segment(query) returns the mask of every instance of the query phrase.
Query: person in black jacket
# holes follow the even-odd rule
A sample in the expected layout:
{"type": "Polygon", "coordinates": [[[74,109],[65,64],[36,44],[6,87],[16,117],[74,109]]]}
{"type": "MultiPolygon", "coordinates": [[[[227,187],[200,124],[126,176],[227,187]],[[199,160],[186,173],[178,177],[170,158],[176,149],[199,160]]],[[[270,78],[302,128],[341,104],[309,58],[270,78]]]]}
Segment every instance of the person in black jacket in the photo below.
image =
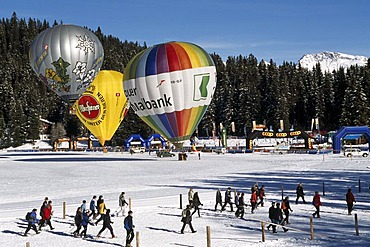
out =
{"type": "Polygon", "coordinates": [[[215,212],[217,209],[218,204],[220,204],[221,209],[222,207],[222,197],[220,189],[218,189],[216,193],[216,197],[215,212]]]}
{"type": "Polygon", "coordinates": [[[301,196],[303,201],[305,204],[306,202],[304,196],[305,194],[303,190],[302,183],[299,183],[296,189],[297,198],[296,199],[296,204],[298,204],[298,200],[301,196]]]}
{"type": "Polygon", "coordinates": [[[73,233],[74,237],[75,237],[79,236],[82,225],[82,212],[80,207],[78,207],[76,213],[75,218],[74,216],[75,224],[77,228],[73,233]]]}
{"type": "MultiPolygon", "coordinates": [[[[269,219],[270,219],[272,223],[276,223],[274,221],[275,217],[274,212],[275,214],[275,202],[273,202],[272,201],[271,206],[269,209],[269,219]]],[[[269,231],[271,226],[273,228],[273,232],[276,232],[276,225],[272,224],[269,224],[267,227],[267,228],[269,231]]]]}
{"type": "MultiPolygon", "coordinates": [[[[280,207],[280,203],[276,203],[276,207],[274,208],[273,215],[274,223],[278,225],[282,225],[283,221],[283,215],[282,211],[280,207]]],[[[284,231],[285,232],[289,230],[287,229],[283,227],[282,227],[284,231]]],[[[274,233],[276,233],[276,227],[273,232],[274,233]]]]}
{"type": "Polygon", "coordinates": [[[201,217],[200,214],[200,209],[199,207],[204,205],[200,202],[199,196],[197,191],[196,193],[195,191],[193,198],[193,204],[194,210],[192,214],[192,215],[198,211],[198,216],[201,217]]]}
{"type": "Polygon", "coordinates": [[[115,237],[112,226],[110,225],[114,223],[111,221],[110,214],[110,209],[107,209],[103,219],[103,227],[98,233],[97,238],[99,238],[101,233],[106,229],[108,228],[109,229],[112,236],[112,238],[116,238],[115,237]]]}
{"type": "Polygon", "coordinates": [[[184,230],[187,224],[188,224],[193,234],[194,233],[196,232],[193,227],[191,222],[192,220],[192,215],[190,211],[191,207],[191,205],[187,205],[186,208],[187,209],[184,209],[182,213],[182,217],[181,221],[183,222],[183,227],[182,225],[181,233],[184,234],[184,230]]]}
{"type": "Polygon", "coordinates": [[[133,218],[132,216],[133,212],[131,210],[128,212],[128,216],[124,219],[124,228],[125,228],[127,232],[126,239],[126,247],[131,247],[131,243],[134,238],[134,231],[133,218]]]}
{"type": "Polygon", "coordinates": [[[245,204],[244,197],[244,193],[241,193],[241,194],[238,200],[238,207],[236,216],[241,218],[242,220],[244,216],[244,210],[245,204]]]}
{"type": "Polygon", "coordinates": [[[225,201],[223,206],[222,207],[221,211],[224,211],[227,204],[229,204],[231,209],[231,212],[233,212],[233,206],[231,200],[232,199],[231,196],[231,189],[229,186],[225,192],[225,201]]]}

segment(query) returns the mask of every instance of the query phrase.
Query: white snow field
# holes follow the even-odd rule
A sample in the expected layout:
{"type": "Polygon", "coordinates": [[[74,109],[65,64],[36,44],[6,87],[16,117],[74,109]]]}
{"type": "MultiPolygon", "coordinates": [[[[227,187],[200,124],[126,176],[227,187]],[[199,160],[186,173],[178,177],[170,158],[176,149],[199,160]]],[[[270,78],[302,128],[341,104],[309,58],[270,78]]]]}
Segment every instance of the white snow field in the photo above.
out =
{"type": "MultiPolygon", "coordinates": [[[[202,153],[200,161],[197,154],[189,154],[187,161],[178,161],[177,156],[172,158],[158,158],[153,154],[104,153],[50,152],[10,152],[0,151],[0,177],[1,181],[0,202],[0,246],[26,246],[27,241],[31,247],[84,246],[125,246],[125,238],[126,232],[123,227],[123,216],[112,217],[114,232],[118,238],[111,239],[108,230],[98,239],[94,238],[103,225],[88,227],[88,238],[84,239],[72,237],[75,210],[85,198],[88,203],[93,195],[103,195],[109,208],[113,211],[117,210],[119,194],[125,190],[127,198],[131,198],[135,229],[140,235],[140,247],[198,247],[207,246],[206,225],[211,227],[211,247],[265,246],[370,246],[370,179],[369,158],[348,158],[338,154],[327,154],[323,155],[303,154],[268,155],[256,153],[248,154],[223,154],[202,153]],[[223,197],[227,187],[246,193],[245,200],[249,203],[251,186],[257,182],[266,186],[266,203],[264,207],[258,207],[253,215],[248,206],[244,219],[238,219],[227,206],[225,211],[214,211],[216,189],[221,188],[223,197]],[[266,230],[265,242],[262,242],[261,220],[268,222],[268,209],[272,201],[281,201],[281,192],[283,186],[285,196],[290,196],[291,205],[290,230],[285,233],[280,227],[276,234],[266,230]],[[44,227],[42,233],[37,235],[31,230],[27,238],[22,236],[27,225],[25,218],[26,213],[34,208],[39,210],[45,196],[52,200],[54,212],[52,219],[54,230],[44,227]],[[180,194],[183,194],[183,205],[187,203],[187,193],[190,187],[199,192],[200,200],[204,205],[201,210],[201,217],[193,215],[193,225],[197,232],[192,234],[187,227],[184,234],[180,234],[181,224],[180,194]],[[311,203],[314,192],[319,191],[323,194],[323,182],[326,195],[322,197],[321,219],[313,218],[314,239],[311,241],[309,221],[314,209],[311,203]],[[352,216],[347,214],[345,199],[345,193],[351,187],[357,200],[352,216]],[[308,204],[295,204],[295,190],[298,182],[302,182],[308,204]],[[358,216],[359,236],[356,235],[354,213],[358,216]],[[63,201],[67,206],[67,217],[63,219],[63,201]]],[[[136,246],[135,238],[132,246],[136,246]]]]}

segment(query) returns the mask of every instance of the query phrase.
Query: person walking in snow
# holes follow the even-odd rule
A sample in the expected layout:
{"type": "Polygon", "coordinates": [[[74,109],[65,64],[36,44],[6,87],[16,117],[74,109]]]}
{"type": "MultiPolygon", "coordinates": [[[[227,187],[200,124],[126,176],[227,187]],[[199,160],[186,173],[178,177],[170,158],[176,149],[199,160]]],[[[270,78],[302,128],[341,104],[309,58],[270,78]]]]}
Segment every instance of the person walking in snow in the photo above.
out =
{"type": "Polygon", "coordinates": [[[107,209],[105,214],[104,215],[103,222],[103,226],[102,228],[98,233],[96,237],[98,238],[100,237],[102,232],[107,229],[109,229],[109,230],[111,234],[112,238],[116,238],[115,237],[112,226],[110,225],[114,223],[111,220],[110,213],[110,209],[107,209]]]}
{"type": "Polygon", "coordinates": [[[51,217],[53,213],[52,206],[52,201],[48,201],[48,203],[44,209],[43,210],[42,214],[42,218],[39,225],[39,230],[40,232],[45,222],[50,228],[50,230],[52,230],[54,229],[51,224],[51,217]]]}
{"type": "Polygon", "coordinates": [[[90,221],[89,216],[89,212],[87,211],[83,213],[82,214],[82,223],[81,223],[83,228],[84,228],[80,235],[81,237],[86,238],[87,236],[87,229],[89,224],[93,225],[94,224],[90,221]]]}
{"type": "Polygon", "coordinates": [[[259,188],[258,192],[258,196],[259,200],[260,200],[256,206],[256,207],[260,205],[261,205],[262,208],[264,206],[265,190],[265,186],[263,185],[259,188]]]}
{"type": "Polygon", "coordinates": [[[85,212],[87,209],[86,200],[83,200],[81,206],[80,205],[81,212],[85,212]]]}
{"type": "Polygon", "coordinates": [[[237,217],[239,217],[239,202],[240,192],[237,192],[234,199],[234,203],[236,208],[235,215],[237,217]]]}
{"type": "Polygon", "coordinates": [[[38,223],[37,214],[37,210],[35,207],[30,213],[28,219],[27,218],[28,224],[27,228],[24,234],[24,236],[27,236],[27,234],[30,230],[32,228],[36,233],[37,234],[41,233],[37,230],[36,223],[38,223]]]}
{"type": "Polygon", "coordinates": [[[229,186],[225,192],[225,200],[223,205],[221,209],[221,211],[224,211],[227,204],[229,204],[231,209],[231,212],[233,212],[233,206],[231,200],[232,200],[231,193],[231,189],[229,186]]]}
{"type": "Polygon", "coordinates": [[[74,218],[75,224],[77,228],[73,233],[74,237],[75,237],[79,236],[82,225],[82,212],[81,207],[78,207],[76,211],[76,214],[74,218]]]}
{"type": "Polygon", "coordinates": [[[193,227],[191,221],[192,223],[192,215],[190,211],[191,207],[190,205],[187,205],[185,209],[182,212],[182,217],[181,222],[183,222],[183,225],[181,230],[181,234],[184,234],[184,230],[187,224],[190,228],[192,232],[193,233],[195,233],[196,232],[193,227]]]}
{"type": "Polygon", "coordinates": [[[193,199],[193,204],[194,210],[192,214],[192,215],[196,212],[198,212],[198,217],[202,217],[200,215],[200,209],[199,207],[204,205],[200,202],[199,196],[197,191],[196,193],[195,191],[193,199]]]}
{"type": "Polygon", "coordinates": [[[304,203],[306,203],[304,196],[305,194],[303,190],[303,188],[302,183],[299,183],[296,189],[296,193],[297,197],[296,200],[296,204],[298,204],[298,201],[300,197],[301,197],[304,203]]]}
{"type": "Polygon", "coordinates": [[[321,199],[318,191],[316,191],[315,194],[314,198],[313,196],[313,201],[312,203],[314,206],[316,210],[312,215],[313,217],[317,216],[317,218],[320,218],[320,206],[322,206],[321,199]]]}
{"type": "Polygon", "coordinates": [[[353,189],[349,188],[347,193],[346,194],[346,201],[348,210],[348,214],[351,215],[351,213],[353,210],[354,206],[354,202],[356,202],[355,198],[352,192],[352,190],[353,189]]]}
{"type": "Polygon", "coordinates": [[[125,214],[125,206],[128,205],[129,205],[125,199],[125,192],[122,192],[119,197],[119,210],[116,214],[117,218],[120,212],[122,212],[122,216],[126,215],[125,214]]]}
{"type": "Polygon", "coordinates": [[[97,197],[98,196],[94,195],[91,200],[90,203],[89,207],[90,213],[89,217],[93,216],[94,221],[97,215],[97,197]]]}
{"type": "Polygon", "coordinates": [[[132,247],[131,243],[134,238],[135,234],[134,233],[134,227],[135,227],[133,223],[133,219],[132,214],[134,213],[130,210],[127,217],[125,217],[124,222],[124,228],[125,228],[127,233],[126,236],[126,247],[132,247]]]}
{"type": "Polygon", "coordinates": [[[216,197],[215,212],[217,209],[218,204],[220,204],[221,210],[222,208],[222,195],[220,189],[218,189],[216,193],[216,197]]]}
{"type": "Polygon", "coordinates": [[[193,207],[193,202],[194,192],[193,188],[190,188],[188,192],[188,201],[190,206],[193,207]]]}
{"type": "MultiPolygon", "coordinates": [[[[280,203],[276,203],[276,207],[274,209],[273,215],[274,219],[274,223],[278,225],[282,225],[283,226],[283,215],[282,211],[280,207],[280,203]]],[[[288,229],[284,227],[282,227],[285,233],[286,231],[287,233],[288,229]]],[[[273,230],[273,233],[276,233],[276,228],[274,232],[273,230]]]]}
{"type": "Polygon", "coordinates": [[[257,204],[257,192],[258,191],[254,190],[251,195],[250,201],[251,205],[251,213],[253,214],[257,204]]]}
{"type": "Polygon", "coordinates": [[[237,211],[238,211],[237,217],[240,217],[242,220],[244,216],[244,208],[245,204],[244,197],[244,193],[241,193],[241,194],[238,201],[238,207],[237,211]]]}
{"type": "Polygon", "coordinates": [[[102,219],[103,221],[106,214],[106,206],[104,200],[105,199],[101,199],[100,204],[98,204],[98,212],[100,216],[100,217],[95,223],[96,226],[102,219]]]}
{"type": "Polygon", "coordinates": [[[282,203],[281,208],[283,210],[285,217],[283,221],[283,223],[285,222],[286,224],[290,224],[289,221],[289,216],[290,212],[294,212],[293,211],[290,206],[289,199],[289,198],[290,197],[286,196],[282,203]]]}
{"type": "Polygon", "coordinates": [[[270,232],[270,227],[272,227],[274,233],[275,231],[276,233],[276,225],[274,225],[275,221],[273,220],[277,217],[273,214],[275,214],[275,202],[272,202],[270,207],[269,210],[269,218],[273,224],[269,224],[267,227],[267,228],[270,232]]]}

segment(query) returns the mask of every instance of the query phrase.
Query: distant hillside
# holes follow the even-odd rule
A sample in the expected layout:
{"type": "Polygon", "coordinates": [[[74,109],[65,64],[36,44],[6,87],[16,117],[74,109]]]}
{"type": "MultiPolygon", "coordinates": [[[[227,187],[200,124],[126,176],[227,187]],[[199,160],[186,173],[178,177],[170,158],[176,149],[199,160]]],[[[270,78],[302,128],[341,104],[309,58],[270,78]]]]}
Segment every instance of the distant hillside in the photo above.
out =
{"type": "Polygon", "coordinates": [[[332,72],[333,70],[337,70],[341,67],[346,69],[353,65],[357,65],[362,66],[366,65],[369,58],[364,56],[355,55],[351,55],[337,52],[320,52],[322,53],[310,54],[306,54],[298,61],[301,66],[310,70],[318,63],[320,64],[322,70],[325,71],[332,72]]]}

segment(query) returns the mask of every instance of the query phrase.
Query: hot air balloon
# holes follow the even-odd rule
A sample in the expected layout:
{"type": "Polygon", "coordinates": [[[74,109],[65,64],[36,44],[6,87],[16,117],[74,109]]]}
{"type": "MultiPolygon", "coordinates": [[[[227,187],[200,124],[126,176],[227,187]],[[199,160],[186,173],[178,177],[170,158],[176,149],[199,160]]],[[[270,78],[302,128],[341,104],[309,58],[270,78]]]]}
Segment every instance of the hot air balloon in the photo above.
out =
{"type": "Polygon", "coordinates": [[[101,70],[97,76],[87,89],[75,103],[73,106],[76,111],[76,115],[80,120],[97,139],[98,139],[102,146],[104,146],[105,141],[110,140],[113,136],[122,121],[127,113],[129,105],[126,97],[124,94],[122,81],[123,79],[123,74],[116,71],[108,70],[101,70]]]}
{"type": "Polygon", "coordinates": [[[125,70],[124,81],[125,94],[129,101],[132,108],[138,116],[152,128],[177,146],[180,150],[184,141],[190,138],[205,113],[213,95],[216,85],[216,69],[213,61],[207,52],[195,44],[183,42],[169,42],[151,47],[136,55],[129,63],[125,70]]]}
{"type": "Polygon", "coordinates": [[[76,99],[82,94],[93,80],[99,71],[103,61],[104,53],[102,45],[98,38],[90,31],[81,27],[73,25],[57,25],[42,32],[34,39],[29,51],[29,57],[31,66],[39,77],[50,89],[56,93],[67,103],[73,104],[76,99]]]}

